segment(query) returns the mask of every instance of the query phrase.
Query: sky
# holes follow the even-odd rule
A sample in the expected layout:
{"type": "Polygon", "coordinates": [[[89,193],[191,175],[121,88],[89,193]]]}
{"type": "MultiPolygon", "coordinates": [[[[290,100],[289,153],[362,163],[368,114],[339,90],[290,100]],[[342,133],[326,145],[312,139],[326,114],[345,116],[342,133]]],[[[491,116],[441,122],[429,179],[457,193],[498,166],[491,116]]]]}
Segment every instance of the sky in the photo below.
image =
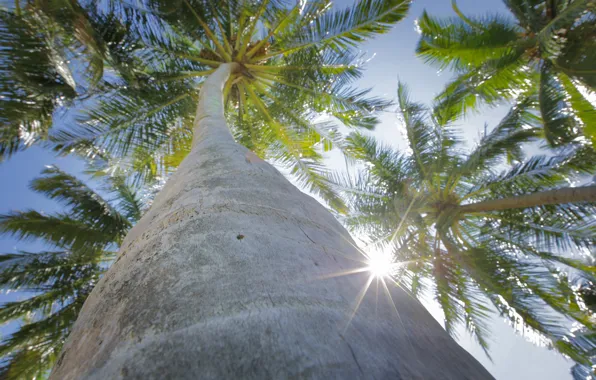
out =
{"type": "MultiPolygon", "coordinates": [[[[372,87],[372,94],[395,100],[398,80],[408,85],[412,99],[428,104],[450,78],[450,72],[438,73],[436,68],[427,65],[415,56],[415,48],[418,38],[415,28],[415,21],[425,9],[434,16],[456,16],[451,7],[451,0],[414,0],[409,15],[388,33],[365,44],[362,48],[371,59],[368,63],[363,77],[358,83],[359,87],[372,87]]],[[[491,361],[463,328],[459,333],[458,343],[474,356],[498,379],[563,379],[572,378],[569,371],[573,363],[555,352],[534,345],[518,334],[496,313],[492,322],[491,361]]],[[[33,147],[0,164],[0,214],[13,210],[34,209],[48,213],[61,210],[57,204],[29,190],[28,185],[30,180],[39,175],[46,165],[54,164],[73,174],[80,173],[84,167],[83,162],[71,157],[57,157],[40,147],[33,147]]],[[[496,108],[483,108],[479,113],[460,122],[460,127],[464,130],[471,145],[478,140],[485,123],[493,127],[506,112],[507,106],[496,108]]],[[[396,113],[386,112],[381,115],[381,123],[374,132],[375,137],[387,144],[403,149],[405,143],[399,131],[399,122],[396,113]]],[[[480,15],[497,12],[505,15],[507,11],[500,0],[458,0],[459,7],[466,15],[480,15]]],[[[32,250],[41,248],[40,244],[23,243],[2,235],[0,239],[0,252],[13,252],[18,249],[32,250]]],[[[425,305],[437,320],[442,321],[441,311],[430,298],[425,305]]],[[[0,302],[5,302],[20,296],[14,294],[6,295],[0,294],[0,302]]],[[[335,5],[341,7],[351,4],[353,0],[336,0],[335,5]]],[[[7,329],[2,327],[0,334],[7,334],[7,329]]],[[[343,166],[343,161],[333,164],[343,166]]]]}

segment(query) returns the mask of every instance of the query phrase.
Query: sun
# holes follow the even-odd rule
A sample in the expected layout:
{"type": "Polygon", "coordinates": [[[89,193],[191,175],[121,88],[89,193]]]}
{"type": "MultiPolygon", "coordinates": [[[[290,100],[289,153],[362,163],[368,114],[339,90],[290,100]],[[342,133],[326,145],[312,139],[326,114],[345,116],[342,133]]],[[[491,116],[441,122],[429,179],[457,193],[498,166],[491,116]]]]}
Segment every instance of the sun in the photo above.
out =
{"type": "Polygon", "coordinates": [[[369,256],[368,258],[367,269],[371,272],[374,277],[381,278],[386,277],[390,275],[392,271],[394,264],[390,256],[382,253],[378,253],[369,256]]]}

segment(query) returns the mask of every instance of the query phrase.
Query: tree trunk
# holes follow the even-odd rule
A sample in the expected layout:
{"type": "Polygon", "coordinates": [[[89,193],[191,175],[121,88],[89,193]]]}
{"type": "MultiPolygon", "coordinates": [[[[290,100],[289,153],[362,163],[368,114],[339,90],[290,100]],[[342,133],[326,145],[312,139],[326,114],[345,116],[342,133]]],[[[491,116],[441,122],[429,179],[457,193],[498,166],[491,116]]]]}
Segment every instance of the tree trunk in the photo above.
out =
{"type": "Polygon", "coordinates": [[[527,208],[545,205],[585,202],[596,202],[596,186],[585,186],[583,187],[578,187],[558,189],[539,192],[526,195],[518,196],[507,198],[480,202],[459,206],[458,209],[461,213],[472,213],[497,211],[509,209],[527,208]]]}
{"type": "Polygon", "coordinates": [[[201,91],[193,149],[157,197],[151,209],[131,231],[123,243],[117,260],[97,285],[87,300],[51,375],[51,379],[115,379],[119,378],[160,379],[265,379],[292,378],[483,379],[491,377],[481,365],[453,341],[423,307],[405,292],[392,286],[390,291],[395,307],[387,298],[381,285],[377,304],[374,282],[351,319],[360,294],[370,279],[370,274],[362,270],[366,265],[349,234],[324,207],[292,185],[274,168],[234,141],[225,123],[222,104],[222,88],[232,68],[225,63],[207,79],[201,91]],[[359,270],[356,274],[339,275],[359,270]]]}

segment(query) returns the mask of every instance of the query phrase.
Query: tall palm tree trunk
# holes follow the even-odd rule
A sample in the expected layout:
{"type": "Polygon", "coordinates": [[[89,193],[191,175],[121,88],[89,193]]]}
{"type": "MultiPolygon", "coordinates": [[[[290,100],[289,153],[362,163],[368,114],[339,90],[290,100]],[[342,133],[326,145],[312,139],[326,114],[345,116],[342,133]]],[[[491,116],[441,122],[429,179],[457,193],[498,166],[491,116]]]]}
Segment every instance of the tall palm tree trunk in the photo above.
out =
{"type": "Polygon", "coordinates": [[[596,202],[596,186],[585,186],[581,187],[566,188],[544,191],[525,195],[506,198],[473,203],[457,207],[460,213],[469,213],[499,211],[509,209],[526,208],[545,205],[560,204],[580,202],[596,202]]]}
{"type": "Polygon", "coordinates": [[[193,150],[157,197],[151,209],[131,231],[123,243],[118,259],[98,284],[86,302],[52,374],[52,379],[181,378],[263,379],[274,378],[301,378],[482,379],[491,377],[485,369],[453,341],[420,304],[404,292],[392,286],[389,291],[395,304],[388,300],[381,285],[377,305],[374,283],[362,299],[357,312],[352,312],[370,279],[361,256],[348,233],[325,208],[290,184],[277,170],[234,141],[226,125],[223,113],[222,88],[233,67],[224,63],[204,83],[199,101],[193,150]]]}

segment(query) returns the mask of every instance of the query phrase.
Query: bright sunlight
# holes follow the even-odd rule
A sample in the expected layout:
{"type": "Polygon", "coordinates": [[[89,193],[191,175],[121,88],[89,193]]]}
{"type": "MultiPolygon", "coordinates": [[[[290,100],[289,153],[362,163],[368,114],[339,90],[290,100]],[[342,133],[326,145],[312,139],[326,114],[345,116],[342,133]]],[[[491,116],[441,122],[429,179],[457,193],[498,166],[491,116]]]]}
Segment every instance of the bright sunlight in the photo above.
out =
{"type": "Polygon", "coordinates": [[[390,256],[386,254],[376,253],[368,257],[368,265],[367,269],[377,278],[382,278],[390,275],[392,271],[394,264],[390,256]]]}

